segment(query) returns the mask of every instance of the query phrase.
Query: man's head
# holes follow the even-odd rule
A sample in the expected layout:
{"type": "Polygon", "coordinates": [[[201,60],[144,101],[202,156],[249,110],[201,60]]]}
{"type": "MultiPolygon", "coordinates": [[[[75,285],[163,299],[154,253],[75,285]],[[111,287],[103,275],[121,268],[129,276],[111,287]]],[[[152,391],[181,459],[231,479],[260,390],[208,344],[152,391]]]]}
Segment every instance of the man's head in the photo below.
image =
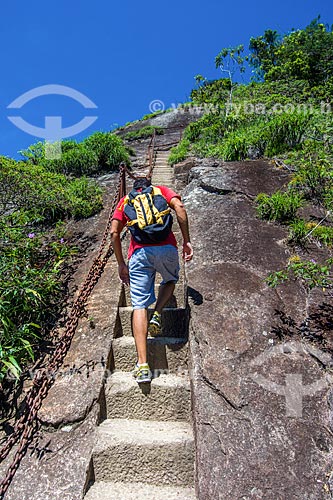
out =
{"type": "Polygon", "coordinates": [[[133,189],[137,190],[139,189],[143,189],[150,186],[151,184],[151,180],[146,177],[142,177],[135,180],[133,185],[133,189]]]}

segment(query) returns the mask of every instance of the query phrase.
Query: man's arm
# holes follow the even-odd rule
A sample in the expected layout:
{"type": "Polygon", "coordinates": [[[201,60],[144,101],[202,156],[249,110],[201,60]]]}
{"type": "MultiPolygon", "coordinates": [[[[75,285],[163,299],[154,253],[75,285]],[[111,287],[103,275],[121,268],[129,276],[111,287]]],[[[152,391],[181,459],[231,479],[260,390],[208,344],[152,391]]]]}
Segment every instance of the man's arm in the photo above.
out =
{"type": "Polygon", "coordinates": [[[193,250],[192,246],[190,242],[189,227],[187,213],[185,208],[181,200],[177,197],[173,197],[170,201],[170,207],[175,210],[177,219],[182,233],[183,241],[183,257],[185,261],[190,261],[193,256],[193,250]]]}
{"type": "Polygon", "coordinates": [[[116,219],[113,219],[111,225],[111,239],[114,251],[118,264],[118,272],[120,279],[124,284],[129,285],[129,275],[128,268],[124,260],[122,249],[120,236],[122,230],[124,226],[122,222],[116,219]]]}

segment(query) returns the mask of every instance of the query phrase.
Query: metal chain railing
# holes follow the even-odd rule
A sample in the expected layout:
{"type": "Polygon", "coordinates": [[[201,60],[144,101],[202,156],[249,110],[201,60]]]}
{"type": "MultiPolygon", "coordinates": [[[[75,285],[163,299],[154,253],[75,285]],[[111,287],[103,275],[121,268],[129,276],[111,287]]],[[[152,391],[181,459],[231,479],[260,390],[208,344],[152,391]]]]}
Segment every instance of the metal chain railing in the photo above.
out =
{"type": "Polygon", "coordinates": [[[80,318],[85,306],[86,302],[99,279],[109,259],[113,252],[112,243],[108,243],[113,213],[120,198],[126,194],[126,167],[123,163],[120,167],[119,177],[116,191],[98,253],[72,306],[66,323],[65,332],[60,339],[51,358],[47,368],[42,368],[37,371],[33,379],[33,385],[26,398],[24,412],[15,424],[13,432],[7,439],[0,450],[0,463],[5,459],[15,444],[19,441],[19,445],[15,453],[13,460],[7,470],[5,477],[0,483],[0,499],[2,500],[34,435],[37,425],[37,414],[41,406],[43,400],[46,396],[55,379],[55,374],[60,367],[67,353],[80,318]]]}
{"type": "MultiPolygon", "coordinates": [[[[65,332],[60,339],[51,357],[47,368],[42,368],[37,371],[33,379],[33,385],[26,398],[24,412],[14,425],[14,429],[0,450],[0,463],[6,458],[15,444],[19,441],[19,445],[12,461],[8,467],[4,478],[0,483],[0,499],[2,500],[24,456],[37,428],[37,414],[55,379],[56,372],[60,368],[67,353],[83,310],[88,299],[103,272],[108,260],[113,253],[112,243],[107,244],[110,233],[113,214],[118,202],[126,193],[126,173],[133,179],[139,178],[128,170],[125,164],[121,163],[117,187],[98,253],[72,306],[66,323],[65,332]]],[[[149,170],[146,177],[151,178],[155,163],[155,154],[156,132],[154,131],[148,147],[148,154],[149,170]]]]}

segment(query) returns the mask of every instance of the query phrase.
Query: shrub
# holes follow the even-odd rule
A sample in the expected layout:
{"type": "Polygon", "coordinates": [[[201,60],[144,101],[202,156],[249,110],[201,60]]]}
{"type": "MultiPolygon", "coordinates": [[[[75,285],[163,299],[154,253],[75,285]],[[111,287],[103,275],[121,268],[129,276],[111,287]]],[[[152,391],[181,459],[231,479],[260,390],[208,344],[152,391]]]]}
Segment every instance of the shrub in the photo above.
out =
{"type": "Polygon", "coordinates": [[[311,120],[311,115],[299,113],[272,114],[267,117],[256,114],[245,114],[233,112],[226,116],[215,114],[207,114],[196,122],[189,125],[183,136],[193,143],[195,153],[201,156],[211,155],[216,156],[226,161],[242,160],[248,158],[256,158],[264,156],[270,156],[282,153],[296,147],[302,140],[311,120]]]}
{"type": "Polygon", "coordinates": [[[309,161],[304,160],[298,167],[296,173],[291,181],[292,185],[297,187],[303,194],[306,199],[314,199],[318,202],[324,202],[325,198],[333,188],[333,169],[331,163],[326,160],[317,160],[313,159],[309,161]]]}
{"type": "Polygon", "coordinates": [[[224,116],[212,114],[206,114],[201,118],[197,121],[190,124],[186,129],[183,135],[183,138],[188,140],[193,143],[194,143],[201,139],[208,139],[210,143],[215,143],[219,141],[223,138],[224,133],[226,129],[225,118],[224,116]]]}
{"type": "Polygon", "coordinates": [[[309,231],[308,229],[305,221],[301,219],[297,219],[297,220],[291,222],[290,225],[289,239],[290,241],[296,244],[303,244],[306,237],[309,231]]]}
{"type": "Polygon", "coordinates": [[[41,165],[52,172],[60,173],[66,175],[80,176],[85,175],[91,175],[98,172],[98,159],[96,154],[88,149],[84,144],[78,144],[73,141],[64,141],[62,144],[62,148],[61,157],[58,159],[44,159],[41,163],[41,165]]]}
{"type": "Polygon", "coordinates": [[[312,118],[312,115],[308,113],[301,113],[297,111],[291,113],[285,113],[274,115],[268,122],[264,128],[266,145],[265,148],[265,152],[266,156],[273,156],[284,152],[294,148],[301,143],[302,140],[312,118]]]}
{"type": "Polygon", "coordinates": [[[256,198],[257,208],[258,213],[261,218],[269,220],[273,220],[281,222],[288,222],[295,218],[298,209],[303,205],[304,201],[301,195],[294,191],[283,192],[277,191],[270,196],[264,193],[260,193],[256,198]]]}
{"type": "Polygon", "coordinates": [[[300,279],[308,290],[310,290],[316,287],[324,288],[332,288],[333,284],[332,275],[333,259],[328,259],[322,264],[312,260],[308,261],[302,260],[297,256],[290,259],[286,268],[272,273],[264,280],[273,288],[288,280],[295,279],[300,279]]]}
{"type": "Polygon", "coordinates": [[[317,225],[317,223],[315,222],[310,222],[306,224],[307,234],[324,245],[327,246],[332,246],[333,244],[333,227],[321,225],[317,225]]]}
{"type": "Polygon", "coordinates": [[[333,190],[332,188],[324,195],[323,200],[324,205],[329,211],[333,212],[333,190]]]}
{"type": "Polygon", "coordinates": [[[143,121],[145,121],[149,119],[153,118],[159,115],[160,114],[162,114],[166,112],[163,110],[158,110],[158,111],[148,114],[144,115],[142,118],[143,121]]]}
{"type": "Polygon", "coordinates": [[[17,212],[26,213],[31,224],[57,221],[69,216],[84,217],[92,215],[102,208],[101,189],[94,183],[85,179],[69,180],[63,175],[47,171],[42,166],[34,165],[27,165],[26,163],[0,158],[0,216],[11,216],[17,212]]]}
{"type": "Polygon", "coordinates": [[[58,239],[55,234],[47,239],[32,233],[27,234],[25,229],[11,228],[3,218],[0,224],[0,247],[1,251],[0,270],[0,384],[8,369],[16,379],[21,373],[23,364],[29,359],[34,359],[34,347],[43,334],[46,325],[50,319],[50,310],[54,314],[61,296],[62,290],[60,277],[65,259],[72,254],[73,250],[62,239],[58,239]]]}
{"type": "Polygon", "coordinates": [[[135,131],[129,132],[125,135],[125,139],[129,141],[131,141],[141,139],[145,139],[152,136],[154,132],[158,135],[162,135],[164,132],[163,128],[155,126],[147,126],[135,131]]]}
{"type": "Polygon", "coordinates": [[[20,153],[28,164],[41,165],[46,169],[52,172],[79,177],[85,175],[95,175],[102,171],[108,170],[115,171],[123,161],[129,165],[129,155],[120,137],[110,132],[96,132],[79,144],[72,140],[63,141],[59,144],[36,143],[20,153]],[[58,149],[61,156],[52,158],[52,152],[58,149]]]}
{"type": "Polygon", "coordinates": [[[101,189],[92,181],[84,177],[76,179],[69,183],[67,190],[69,202],[69,211],[71,215],[77,219],[88,217],[100,211],[103,205],[102,194],[101,189]]]}
{"type": "Polygon", "coordinates": [[[192,90],[190,96],[195,104],[203,104],[208,103],[217,104],[221,104],[227,100],[229,96],[231,87],[231,83],[229,78],[224,78],[220,79],[211,81],[203,80],[203,84],[199,86],[199,88],[192,90]]]}
{"type": "Polygon", "coordinates": [[[183,139],[177,146],[171,149],[171,151],[170,155],[168,159],[168,164],[173,165],[182,161],[185,159],[189,151],[190,146],[190,142],[186,139],[183,139]]]}
{"type": "Polygon", "coordinates": [[[129,155],[120,137],[112,133],[106,132],[96,132],[83,141],[83,145],[86,146],[88,150],[94,153],[97,157],[99,168],[99,170],[107,170],[116,171],[122,162],[129,164],[129,155]]]}
{"type": "MultiPolygon", "coordinates": [[[[97,184],[86,178],[74,179],[70,180],[63,175],[45,170],[41,165],[36,165],[31,162],[18,162],[0,156],[0,349],[0,384],[8,369],[16,378],[20,375],[22,368],[29,358],[33,359],[35,346],[46,331],[48,323],[53,320],[63,296],[62,281],[62,272],[66,263],[75,250],[66,243],[61,230],[56,222],[71,216],[78,218],[90,216],[102,208],[102,193],[97,184]]],[[[67,151],[73,151],[73,144],[66,143],[67,151]]]]}

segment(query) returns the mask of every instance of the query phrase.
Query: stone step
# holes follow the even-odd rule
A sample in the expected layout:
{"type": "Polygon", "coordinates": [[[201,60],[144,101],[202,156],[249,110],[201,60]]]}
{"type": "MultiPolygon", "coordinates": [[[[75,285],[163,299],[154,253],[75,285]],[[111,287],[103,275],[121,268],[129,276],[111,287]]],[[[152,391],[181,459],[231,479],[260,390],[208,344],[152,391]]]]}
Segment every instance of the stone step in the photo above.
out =
{"type": "Polygon", "coordinates": [[[101,481],[93,484],[85,496],[85,500],[131,500],[136,499],[145,500],[195,500],[196,497],[194,489],[189,487],[173,486],[158,486],[141,483],[135,483],[113,482],[101,481]]]}
{"type": "Polygon", "coordinates": [[[152,184],[156,186],[162,186],[167,185],[170,189],[174,190],[174,178],[170,176],[162,175],[156,174],[158,175],[154,175],[152,179],[152,184]]]}
{"type": "Polygon", "coordinates": [[[189,486],[193,485],[194,467],[194,447],[193,432],[189,423],[177,421],[168,422],[116,419],[103,421],[97,429],[97,442],[93,452],[93,460],[94,476],[96,481],[110,481],[141,482],[158,485],[176,485],[189,486]]]}
{"type": "Polygon", "coordinates": [[[172,173],[170,172],[162,172],[157,170],[157,171],[154,172],[154,178],[159,180],[174,180],[174,177],[172,173]]]}
{"type": "Polygon", "coordinates": [[[153,184],[162,185],[164,185],[169,184],[174,182],[174,179],[170,176],[163,176],[159,175],[155,177],[154,176],[154,180],[153,184]]]}
{"type": "Polygon", "coordinates": [[[190,396],[190,386],[188,378],[170,374],[166,375],[161,375],[157,378],[153,380],[151,384],[138,384],[133,378],[132,373],[120,372],[114,372],[108,379],[106,385],[106,396],[107,418],[120,418],[145,420],[159,420],[163,421],[174,420],[190,420],[191,401],[190,396]]]}
{"type": "MultiPolygon", "coordinates": [[[[165,184],[171,185],[170,184],[170,183],[174,184],[174,178],[170,175],[162,174],[164,175],[156,174],[157,175],[153,176],[152,183],[154,185],[158,185],[162,186],[165,184]]],[[[174,186],[172,189],[174,190],[174,186]]]]}
{"type": "Polygon", "coordinates": [[[169,168],[165,165],[161,165],[163,164],[159,165],[156,165],[154,168],[153,175],[168,175],[173,176],[174,174],[174,172],[169,168]]]}
{"type": "MultiPolygon", "coordinates": [[[[173,337],[182,338],[187,337],[187,316],[188,312],[186,308],[174,307],[176,308],[171,307],[162,309],[162,326],[161,337],[173,337]]],[[[125,307],[119,307],[118,311],[119,313],[119,327],[116,336],[132,336],[132,317],[133,309],[130,305],[125,307]]],[[[153,308],[148,308],[148,317],[150,318],[153,312],[153,308]]]]}
{"type": "MultiPolygon", "coordinates": [[[[188,366],[187,362],[188,354],[188,346],[187,339],[183,338],[174,338],[162,337],[158,338],[147,338],[148,362],[155,378],[160,374],[170,373],[180,375],[188,374],[188,366]]],[[[137,358],[134,337],[124,336],[113,340],[112,346],[114,370],[119,371],[132,372],[134,368],[137,358]]]]}

